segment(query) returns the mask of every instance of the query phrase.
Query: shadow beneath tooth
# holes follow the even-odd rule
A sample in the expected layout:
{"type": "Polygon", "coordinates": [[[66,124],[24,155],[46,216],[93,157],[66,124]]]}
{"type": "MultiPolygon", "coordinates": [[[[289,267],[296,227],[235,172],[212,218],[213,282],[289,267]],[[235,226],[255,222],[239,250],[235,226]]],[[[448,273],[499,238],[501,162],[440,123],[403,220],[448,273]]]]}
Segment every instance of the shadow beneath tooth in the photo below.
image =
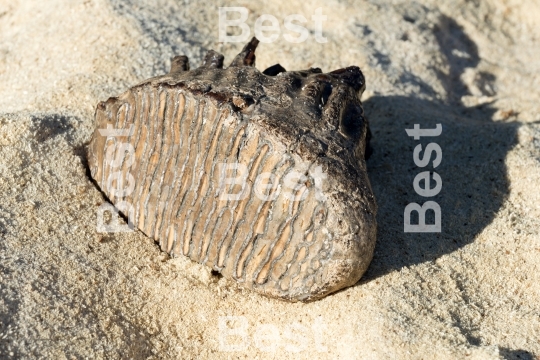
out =
{"type": "MultiPolygon", "coordinates": [[[[492,118],[496,110],[489,103],[469,108],[460,103],[463,96],[470,95],[469,86],[463,82],[461,75],[468,69],[476,69],[480,60],[477,46],[468,36],[457,22],[443,14],[432,31],[448,66],[448,73],[438,73],[439,79],[448,93],[444,101],[436,99],[433,89],[414,74],[404,73],[402,80],[414,82],[422,93],[433,100],[412,96],[373,96],[364,102],[365,113],[370,120],[374,153],[367,163],[369,176],[378,204],[378,237],[373,262],[361,282],[365,282],[401,268],[433,260],[457,250],[470,243],[491,223],[509,194],[509,184],[505,162],[506,156],[516,143],[516,134],[519,124],[514,122],[494,122],[492,118]],[[411,202],[421,205],[430,200],[435,202],[441,207],[442,229],[441,233],[404,233],[404,209],[411,202]],[[413,180],[417,174],[424,171],[437,172],[442,180],[442,191],[434,197],[423,197],[417,194],[413,187],[413,180]],[[432,165],[435,153],[426,167],[418,167],[413,161],[413,150],[418,144],[422,144],[421,157],[430,141],[438,144],[442,150],[442,162],[435,170],[432,165]],[[423,137],[418,141],[407,135],[405,129],[413,129],[415,124],[419,124],[422,129],[434,129],[437,123],[442,125],[442,134],[437,137],[423,137]]],[[[495,75],[478,71],[474,86],[485,90],[485,95],[495,95],[495,75]]],[[[428,211],[426,217],[428,225],[434,223],[434,211],[428,211]]],[[[411,223],[418,223],[418,213],[413,211],[411,223]]]]}
{"type": "MultiPolygon", "coordinates": [[[[472,242],[479,233],[491,222],[509,194],[509,184],[505,162],[505,157],[516,143],[517,123],[495,123],[491,119],[495,109],[487,105],[474,108],[465,108],[404,96],[375,96],[364,102],[365,113],[370,117],[374,152],[368,163],[368,172],[378,205],[378,238],[373,262],[362,281],[367,281],[403,267],[434,260],[441,256],[452,252],[472,242]],[[436,201],[441,206],[442,220],[442,233],[404,233],[404,209],[411,201],[421,205],[428,200],[436,201]],[[436,171],[442,178],[442,191],[432,198],[418,196],[413,187],[413,178],[422,171],[436,171]],[[442,163],[434,170],[431,162],[424,168],[417,167],[413,160],[413,148],[420,143],[424,150],[429,142],[436,142],[442,149],[442,163]],[[443,129],[441,136],[415,140],[407,135],[405,129],[412,129],[416,123],[423,128],[434,128],[439,122],[443,129]]],[[[427,223],[434,223],[434,217],[428,211],[427,223]]]]}

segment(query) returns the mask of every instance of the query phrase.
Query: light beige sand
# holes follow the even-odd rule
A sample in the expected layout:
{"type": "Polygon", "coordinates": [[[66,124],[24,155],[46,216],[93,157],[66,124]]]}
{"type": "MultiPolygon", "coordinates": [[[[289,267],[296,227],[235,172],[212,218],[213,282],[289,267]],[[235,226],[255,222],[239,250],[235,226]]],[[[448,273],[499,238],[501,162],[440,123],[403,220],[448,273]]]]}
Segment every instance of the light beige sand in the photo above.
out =
{"type": "Polygon", "coordinates": [[[144,0],[114,1],[98,0],[4,1],[0,3],[0,358],[119,358],[434,359],[532,359],[540,357],[540,102],[540,3],[536,1],[427,1],[423,3],[335,1],[306,2],[278,0],[271,5],[245,1],[221,4],[249,8],[251,29],[258,15],[269,13],[281,19],[290,14],[303,14],[308,20],[319,5],[328,19],[323,28],[329,42],[319,45],[312,36],[304,43],[292,44],[283,39],[258,47],[257,68],[262,69],[277,62],[291,70],[317,66],[327,71],[354,64],[362,67],[368,83],[364,106],[372,123],[374,154],[367,164],[379,207],[379,235],[375,257],[368,272],[358,285],[311,304],[288,304],[238,289],[234,283],[213,276],[208,269],[183,258],[169,259],[142,233],[98,234],[96,213],[103,198],[84,173],[84,146],[93,128],[93,111],[97,102],[118,94],[135,83],[166,71],[172,54],[187,54],[196,66],[207,49],[219,50],[229,62],[242,44],[218,44],[218,3],[162,0],[146,6],[144,0]],[[413,192],[413,177],[422,170],[411,161],[415,142],[404,133],[416,123],[428,128],[443,123],[443,133],[436,141],[444,151],[439,171],[444,187],[435,199],[442,208],[443,228],[440,234],[404,234],[403,211],[408,202],[425,200],[413,192]],[[278,337],[268,339],[274,329],[278,337]],[[239,348],[231,353],[231,343],[239,348]]]}

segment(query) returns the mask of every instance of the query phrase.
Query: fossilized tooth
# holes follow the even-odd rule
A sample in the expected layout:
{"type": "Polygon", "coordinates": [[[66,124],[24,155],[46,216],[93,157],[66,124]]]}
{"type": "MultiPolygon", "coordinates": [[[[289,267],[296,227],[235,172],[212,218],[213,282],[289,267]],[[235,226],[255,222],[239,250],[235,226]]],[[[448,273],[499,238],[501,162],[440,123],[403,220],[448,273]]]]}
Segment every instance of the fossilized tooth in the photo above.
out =
{"type": "Polygon", "coordinates": [[[365,161],[369,130],[359,99],[366,85],[359,67],[352,66],[325,74],[317,68],[301,71],[287,71],[278,64],[260,72],[254,67],[257,41],[254,37],[227,68],[223,69],[223,56],[213,51],[208,52],[201,67],[190,71],[187,56],[173,57],[170,73],[140,83],[119,96],[98,104],[95,116],[96,126],[88,151],[91,175],[112,203],[125,213],[137,228],[157,241],[163,250],[174,256],[185,255],[262,294],[292,301],[311,301],[356,283],[367,268],[372,258],[376,236],[376,205],[367,175],[365,161]]]}

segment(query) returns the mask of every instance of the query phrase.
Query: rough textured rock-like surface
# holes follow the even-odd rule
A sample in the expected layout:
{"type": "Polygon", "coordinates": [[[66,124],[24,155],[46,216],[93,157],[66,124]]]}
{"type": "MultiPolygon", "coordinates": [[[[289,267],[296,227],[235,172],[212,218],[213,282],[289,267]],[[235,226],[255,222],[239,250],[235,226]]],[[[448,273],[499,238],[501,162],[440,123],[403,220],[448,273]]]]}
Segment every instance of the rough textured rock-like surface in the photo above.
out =
{"type": "Polygon", "coordinates": [[[99,104],[96,111],[96,128],[89,146],[88,158],[91,174],[110,201],[126,214],[136,227],[159,242],[162,249],[174,256],[185,255],[264,295],[295,301],[315,300],[357,282],[371,261],[376,239],[376,206],[367,175],[364,159],[369,128],[359,99],[365,88],[364,78],[359,68],[354,66],[323,74],[320,69],[288,72],[277,64],[261,73],[254,66],[258,40],[253,38],[227,68],[223,70],[223,55],[209,50],[201,67],[190,71],[187,56],[174,57],[170,74],[144,81],[118,97],[99,104]],[[244,169],[232,177],[227,164],[244,169]]]}
{"type": "Polygon", "coordinates": [[[450,359],[535,360],[540,354],[538,305],[540,301],[540,101],[540,3],[536,0],[424,0],[420,1],[296,0],[255,1],[99,0],[0,0],[0,251],[0,359],[118,359],[450,359]],[[361,100],[369,120],[374,151],[367,163],[371,185],[377,201],[377,242],[372,262],[359,284],[310,303],[288,303],[240,288],[234,280],[212,275],[210,268],[182,256],[171,258],[143,232],[103,233],[97,231],[97,211],[106,200],[87,175],[84,150],[95,129],[95,106],[99,101],[120,94],[138,81],[169,72],[171,56],[184,53],[198,65],[210,48],[231,59],[242,49],[242,44],[218,42],[218,6],[247,6],[252,34],[254,22],[261,14],[273,14],[281,22],[290,14],[303,14],[311,36],[302,43],[288,43],[283,36],[257,49],[257,68],[264,69],[279,61],[287,70],[317,67],[327,70],[359,64],[369,84],[361,100]],[[409,202],[424,202],[411,185],[419,170],[411,156],[417,143],[403,131],[417,123],[428,128],[442,122],[444,131],[437,139],[444,155],[438,171],[444,181],[441,193],[434,199],[442,206],[442,234],[403,234],[403,209],[409,202]],[[319,6],[328,20],[322,24],[327,43],[315,42],[312,15],[319,6]],[[239,345],[233,352],[222,345],[239,345]]]}

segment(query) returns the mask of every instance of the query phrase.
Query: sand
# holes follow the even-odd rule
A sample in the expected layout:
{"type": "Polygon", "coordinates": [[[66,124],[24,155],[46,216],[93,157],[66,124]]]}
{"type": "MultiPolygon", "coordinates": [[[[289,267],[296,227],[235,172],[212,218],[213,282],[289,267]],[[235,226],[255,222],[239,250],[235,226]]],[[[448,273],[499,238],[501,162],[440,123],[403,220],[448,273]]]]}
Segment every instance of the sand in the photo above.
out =
{"type": "Polygon", "coordinates": [[[540,2],[519,0],[395,2],[320,1],[226,2],[160,0],[149,5],[141,0],[58,0],[45,2],[0,0],[0,279],[0,358],[15,358],[296,359],[531,359],[540,358],[540,102],[540,2]],[[374,153],[368,162],[369,174],[379,207],[377,248],[370,268],[358,284],[314,303],[287,303],[266,298],[242,289],[186,258],[170,258],[140,232],[97,233],[97,211],[104,199],[86,175],[84,147],[92,132],[94,105],[145,79],[167,72],[171,55],[186,54],[197,67],[208,48],[222,52],[229,62],[243,44],[218,42],[218,6],[246,6],[251,30],[257,17],[266,13],[283,20],[289,14],[305,15],[310,34],[304,43],[290,43],[281,36],[274,42],[259,45],[257,67],[261,70],[278,62],[290,70],[317,67],[327,71],[350,65],[360,65],[368,82],[363,104],[372,128],[374,153]],[[403,212],[407,203],[427,201],[415,193],[412,179],[423,170],[413,163],[413,149],[418,143],[404,132],[415,124],[428,128],[440,123],[444,132],[433,140],[442,148],[443,160],[436,170],[443,182],[441,193],[431,199],[441,205],[442,233],[403,233],[403,212]],[[319,6],[328,18],[322,27],[327,43],[317,43],[311,17],[319,6]]]}

